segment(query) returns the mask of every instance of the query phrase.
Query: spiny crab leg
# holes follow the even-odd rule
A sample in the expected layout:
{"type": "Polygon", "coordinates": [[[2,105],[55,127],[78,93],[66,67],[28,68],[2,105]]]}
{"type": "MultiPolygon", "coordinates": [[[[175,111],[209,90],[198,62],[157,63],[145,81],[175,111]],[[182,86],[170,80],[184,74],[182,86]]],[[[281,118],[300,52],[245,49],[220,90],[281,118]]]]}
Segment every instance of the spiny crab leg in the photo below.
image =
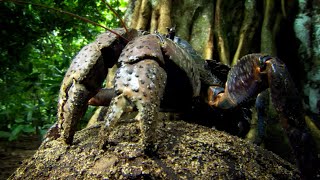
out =
{"type": "Polygon", "coordinates": [[[284,63],[275,57],[260,55],[262,54],[253,54],[242,57],[239,61],[229,72],[226,84],[224,89],[216,86],[211,86],[208,91],[209,99],[208,101],[209,105],[225,109],[233,108],[249,99],[258,96],[256,95],[269,87],[272,102],[280,117],[281,124],[286,133],[289,140],[297,161],[297,165],[303,174],[307,174],[312,168],[311,165],[312,159],[315,156],[312,151],[312,142],[303,117],[303,107],[297,90],[294,85],[294,83],[289,74],[284,63]]]}
{"type": "MultiPolygon", "coordinates": [[[[45,141],[49,141],[54,139],[58,139],[67,144],[72,144],[74,134],[76,130],[76,126],[78,122],[82,117],[87,108],[89,99],[94,96],[99,88],[101,88],[102,83],[108,72],[108,68],[112,67],[116,62],[125,44],[124,40],[120,37],[110,32],[105,32],[97,37],[97,40],[83,47],[73,60],[63,80],[60,90],[58,108],[58,120],[56,124],[49,129],[47,135],[46,133],[45,141]]],[[[136,31],[130,31],[128,34],[122,27],[114,30],[115,31],[122,36],[128,37],[136,33],[136,31]]]]}

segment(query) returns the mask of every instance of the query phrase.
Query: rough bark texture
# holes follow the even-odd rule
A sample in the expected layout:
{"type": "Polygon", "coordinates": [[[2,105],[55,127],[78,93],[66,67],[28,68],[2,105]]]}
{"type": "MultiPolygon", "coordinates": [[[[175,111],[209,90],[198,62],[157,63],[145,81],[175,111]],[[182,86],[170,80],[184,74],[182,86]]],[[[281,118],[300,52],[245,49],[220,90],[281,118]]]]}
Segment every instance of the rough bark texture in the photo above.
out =
{"type": "Polygon", "coordinates": [[[157,149],[153,152],[145,153],[141,150],[141,146],[137,143],[139,139],[139,128],[137,122],[129,122],[127,121],[112,131],[109,141],[111,142],[106,151],[99,150],[97,143],[98,141],[97,137],[99,129],[99,125],[89,127],[76,133],[75,140],[72,146],[65,146],[56,141],[52,141],[42,145],[42,146],[31,159],[25,161],[22,165],[9,179],[123,179],[222,179],[299,179],[299,173],[293,166],[276,155],[259,147],[238,138],[219,131],[194,124],[190,124],[183,121],[163,121],[158,129],[156,133],[158,138],[157,149]]]}
{"type": "Polygon", "coordinates": [[[299,55],[304,68],[305,75],[302,80],[303,80],[303,89],[305,100],[306,105],[309,110],[315,114],[319,119],[320,107],[320,50],[320,25],[319,27],[320,19],[320,2],[316,0],[301,0],[298,4],[299,6],[297,15],[294,22],[294,29],[297,38],[299,42],[299,55]]]}
{"type": "Polygon", "coordinates": [[[212,59],[213,47],[213,19],[214,1],[207,0],[197,1],[188,0],[186,1],[158,0],[153,1],[145,0],[138,0],[134,1],[130,1],[125,19],[129,27],[137,29],[141,29],[153,32],[156,30],[162,33],[167,33],[167,27],[176,27],[177,34],[182,38],[189,41],[193,47],[207,59],[212,59]]]}

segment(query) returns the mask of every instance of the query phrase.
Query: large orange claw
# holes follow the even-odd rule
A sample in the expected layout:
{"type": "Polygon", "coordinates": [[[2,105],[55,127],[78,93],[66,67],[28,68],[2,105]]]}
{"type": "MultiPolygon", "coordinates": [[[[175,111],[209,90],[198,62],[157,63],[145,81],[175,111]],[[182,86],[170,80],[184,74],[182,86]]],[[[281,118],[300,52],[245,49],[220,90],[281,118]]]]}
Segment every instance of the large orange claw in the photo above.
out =
{"type": "Polygon", "coordinates": [[[222,93],[211,93],[210,91],[216,91],[216,88],[220,88],[214,86],[210,88],[209,92],[209,98],[212,102],[211,103],[213,106],[218,107],[223,109],[227,109],[235,107],[249,99],[256,96],[262,89],[266,89],[268,84],[264,81],[265,77],[265,73],[261,72],[261,68],[259,58],[262,55],[258,54],[251,54],[245,56],[241,58],[235,66],[230,70],[224,90],[222,93]]]}

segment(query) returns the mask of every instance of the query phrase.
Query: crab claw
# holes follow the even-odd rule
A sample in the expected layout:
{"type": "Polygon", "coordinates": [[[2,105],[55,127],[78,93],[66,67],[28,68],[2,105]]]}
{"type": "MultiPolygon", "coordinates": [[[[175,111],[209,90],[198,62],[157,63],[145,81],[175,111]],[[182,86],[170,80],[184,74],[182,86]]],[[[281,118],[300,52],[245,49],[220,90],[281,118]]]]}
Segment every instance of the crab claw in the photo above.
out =
{"type": "Polygon", "coordinates": [[[284,116],[289,117],[292,119],[298,119],[303,116],[301,115],[302,105],[298,93],[284,63],[278,59],[270,56],[264,56],[260,54],[250,54],[242,57],[236,65],[229,72],[226,84],[224,89],[218,86],[211,86],[208,91],[209,104],[224,109],[232,108],[257,96],[261,92],[268,88],[270,88],[272,100],[278,111],[284,116]],[[291,111],[295,109],[295,113],[291,111]],[[290,108],[286,107],[290,106],[290,108]]]}
{"type": "Polygon", "coordinates": [[[221,87],[213,86],[209,88],[209,105],[225,109],[232,108],[255,97],[265,89],[270,88],[271,99],[274,106],[280,117],[280,121],[283,128],[286,133],[296,158],[298,168],[299,168],[304,176],[308,176],[312,171],[313,160],[317,158],[312,151],[313,144],[305,123],[302,103],[297,90],[284,63],[277,58],[259,54],[251,54],[243,57],[239,61],[229,72],[224,91],[221,91],[221,87]]]}
{"type": "Polygon", "coordinates": [[[224,89],[222,91],[220,86],[211,86],[208,91],[208,95],[209,105],[224,109],[229,109],[235,107],[243,102],[244,102],[252,97],[255,97],[262,89],[266,89],[268,87],[266,83],[263,79],[266,79],[265,73],[261,72],[260,62],[259,59],[260,55],[256,54],[252,54],[242,57],[238,62],[229,72],[226,84],[224,89]]]}

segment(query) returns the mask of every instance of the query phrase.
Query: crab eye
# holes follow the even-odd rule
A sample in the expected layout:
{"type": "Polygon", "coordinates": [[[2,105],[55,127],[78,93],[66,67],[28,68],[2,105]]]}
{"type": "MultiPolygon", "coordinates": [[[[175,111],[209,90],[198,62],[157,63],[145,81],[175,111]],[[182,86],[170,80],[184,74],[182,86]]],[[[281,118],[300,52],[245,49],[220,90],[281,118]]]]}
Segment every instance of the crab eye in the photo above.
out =
{"type": "Polygon", "coordinates": [[[269,55],[263,55],[265,56],[260,56],[259,59],[259,64],[261,69],[264,70],[266,68],[266,64],[265,64],[267,60],[272,59],[273,58],[269,55]]]}

